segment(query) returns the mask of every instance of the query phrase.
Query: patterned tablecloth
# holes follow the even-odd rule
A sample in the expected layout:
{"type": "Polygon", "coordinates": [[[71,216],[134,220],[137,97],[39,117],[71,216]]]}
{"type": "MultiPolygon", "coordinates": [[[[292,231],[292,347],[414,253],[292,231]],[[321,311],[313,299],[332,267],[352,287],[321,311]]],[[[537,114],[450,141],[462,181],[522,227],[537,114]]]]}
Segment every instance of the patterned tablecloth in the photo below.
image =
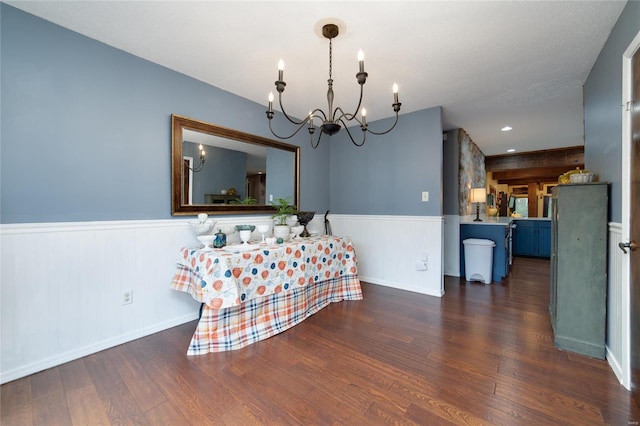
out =
{"type": "Polygon", "coordinates": [[[284,244],[275,245],[257,244],[253,250],[238,252],[238,246],[208,251],[184,248],[179,251],[176,273],[170,285],[172,289],[189,293],[195,299],[206,304],[187,354],[194,355],[240,348],[283,331],[302,321],[330,303],[345,300],[361,300],[362,296],[357,271],[355,250],[349,237],[321,236],[300,239],[284,244]]]}

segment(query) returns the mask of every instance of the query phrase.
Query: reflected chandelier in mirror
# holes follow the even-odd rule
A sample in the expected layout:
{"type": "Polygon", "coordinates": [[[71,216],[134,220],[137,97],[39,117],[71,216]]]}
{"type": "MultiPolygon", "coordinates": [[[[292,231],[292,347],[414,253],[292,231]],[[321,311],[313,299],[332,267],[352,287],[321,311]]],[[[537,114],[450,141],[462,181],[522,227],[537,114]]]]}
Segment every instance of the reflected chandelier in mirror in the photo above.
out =
{"type": "Polygon", "coordinates": [[[299,207],[299,185],[300,147],[285,143],[173,114],[172,118],[172,173],[172,215],[195,215],[199,213],[216,214],[236,214],[273,213],[274,209],[270,204],[269,199],[287,198],[293,200],[293,205],[299,207]]]}

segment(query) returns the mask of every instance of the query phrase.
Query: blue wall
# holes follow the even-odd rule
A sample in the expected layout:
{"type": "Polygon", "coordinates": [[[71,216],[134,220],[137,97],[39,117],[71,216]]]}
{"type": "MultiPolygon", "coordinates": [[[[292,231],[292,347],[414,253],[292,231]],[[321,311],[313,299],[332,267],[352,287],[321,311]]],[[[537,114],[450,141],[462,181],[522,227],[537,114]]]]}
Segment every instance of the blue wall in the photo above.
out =
{"type": "Polygon", "coordinates": [[[621,222],[622,212],[622,182],[621,170],[622,164],[622,55],[640,29],[640,1],[629,1],[613,29],[589,75],[584,87],[585,137],[585,168],[599,175],[601,181],[611,182],[610,211],[610,221],[621,222]]]}
{"type": "MultiPolygon", "coordinates": [[[[345,214],[414,215],[435,216],[442,215],[442,169],[443,153],[441,107],[437,107],[402,115],[395,129],[388,134],[381,136],[369,135],[364,147],[357,147],[352,144],[345,132],[340,132],[329,140],[321,141],[331,145],[330,153],[331,161],[330,190],[331,212],[345,214]],[[424,190],[429,192],[429,202],[421,202],[421,194],[424,190]]],[[[384,130],[392,124],[392,118],[369,124],[375,130],[384,130]]],[[[360,128],[353,130],[354,136],[361,136],[360,128]]]]}
{"type": "MultiPolygon", "coordinates": [[[[78,34],[0,2],[2,82],[1,86],[0,223],[28,223],[72,221],[170,219],[170,118],[172,113],[271,138],[265,115],[266,107],[78,34]]],[[[302,131],[288,142],[301,147],[301,209],[323,212],[330,208],[333,213],[441,215],[442,138],[441,111],[439,107],[400,116],[398,127],[388,135],[370,138],[364,148],[354,148],[342,132],[332,138],[325,138],[318,149],[311,149],[308,133],[302,131]],[[430,191],[430,202],[420,203],[421,191],[430,191]]],[[[276,112],[275,127],[285,132],[280,114],[276,112]]],[[[370,123],[377,128],[385,128],[391,120],[370,123]]]]}
{"type": "MultiPolygon", "coordinates": [[[[266,105],[260,105],[83,36],[2,3],[1,8],[1,60],[2,72],[0,172],[1,192],[0,220],[5,223],[111,220],[160,219],[170,218],[170,115],[174,113],[271,138],[265,116],[266,105]]],[[[302,133],[288,142],[302,147],[301,208],[325,211],[329,207],[328,151],[313,151],[308,145],[308,140],[302,133]]]]}

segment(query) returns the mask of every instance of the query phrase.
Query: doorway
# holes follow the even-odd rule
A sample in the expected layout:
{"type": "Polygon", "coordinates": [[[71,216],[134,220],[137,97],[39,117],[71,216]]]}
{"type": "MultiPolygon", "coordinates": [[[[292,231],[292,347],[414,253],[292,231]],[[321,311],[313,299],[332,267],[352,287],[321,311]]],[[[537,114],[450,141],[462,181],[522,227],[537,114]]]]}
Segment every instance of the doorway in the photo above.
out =
{"type": "Polygon", "coordinates": [[[640,250],[634,250],[633,243],[640,243],[640,222],[637,218],[637,213],[640,209],[640,33],[638,33],[623,56],[623,99],[624,103],[623,122],[622,162],[622,241],[619,246],[627,253],[623,256],[623,270],[628,271],[629,311],[628,332],[630,347],[630,386],[634,400],[640,404],[640,250]]]}

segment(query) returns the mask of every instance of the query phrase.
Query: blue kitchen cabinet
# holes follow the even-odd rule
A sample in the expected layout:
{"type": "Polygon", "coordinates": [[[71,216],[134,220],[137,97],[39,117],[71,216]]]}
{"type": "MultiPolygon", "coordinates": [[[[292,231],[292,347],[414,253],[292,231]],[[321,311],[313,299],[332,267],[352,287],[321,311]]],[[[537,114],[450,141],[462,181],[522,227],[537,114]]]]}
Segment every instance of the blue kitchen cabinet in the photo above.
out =
{"type": "Polygon", "coordinates": [[[545,221],[541,222],[538,222],[537,248],[537,256],[542,257],[550,258],[551,250],[551,225],[550,221],[545,221]]]}
{"type": "Polygon", "coordinates": [[[550,221],[544,220],[514,220],[515,227],[513,235],[513,255],[520,256],[543,257],[549,258],[551,249],[551,226],[550,221]]]}
{"type": "Polygon", "coordinates": [[[525,220],[518,220],[514,221],[515,226],[513,238],[513,254],[517,256],[533,256],[535,251],[535,225],[533,221],[525,220]]]}

